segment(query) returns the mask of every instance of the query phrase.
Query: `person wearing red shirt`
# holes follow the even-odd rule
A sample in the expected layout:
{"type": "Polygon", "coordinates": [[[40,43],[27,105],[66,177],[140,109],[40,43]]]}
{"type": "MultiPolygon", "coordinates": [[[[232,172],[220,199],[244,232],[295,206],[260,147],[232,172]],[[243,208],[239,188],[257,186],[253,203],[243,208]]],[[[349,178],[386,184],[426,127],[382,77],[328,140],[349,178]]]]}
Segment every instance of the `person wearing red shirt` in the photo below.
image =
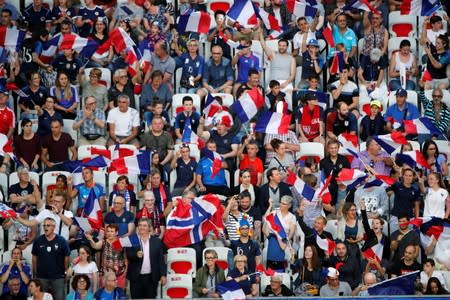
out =
{"type": "Polygon", "coordinates": [[[316,93],[309,93],[305,95],[305,102],[304,106],[300,108],[299,112],[298,127],[300,135],[298,139],[302,142],[319,142],[323,144],[325,143],[324,134],[324,122],[321,120],[324,120],[324,114],[322,108],[318,104],[318,99],[316,93]]]}
{"type": "MultiPolygon", "coordinates": [[[[3,89],[0,89],[0,133],[6,135],[9,140],[13,138],[12,137],[14,132],[15,124],[15,116],[14,111],[7,107],[7,103],[9,98],[9,94],[7,90],[3,89]]],[[[7,154],[2,157],[0,157],[0,161],[2,161],[0,168],[0,173],[6,173],[9,169],[10,163],[10,158],[7,154]]]]}
{"type": "Polygon", "coordinates": [[[258,150],[258,146],[256,142],[252,136],[248,136],[245,140],[243,144],[239,149],[238,154],[240,161],[240,170],[249,169],[251,173],[251,184],[259,187],[262,183],[262,178],[264,170],[263,168],[263,164],[261,160],[257,155],[258,150]],[[245,147],[247,150],[247,154],[243,154],[245,147]]]}

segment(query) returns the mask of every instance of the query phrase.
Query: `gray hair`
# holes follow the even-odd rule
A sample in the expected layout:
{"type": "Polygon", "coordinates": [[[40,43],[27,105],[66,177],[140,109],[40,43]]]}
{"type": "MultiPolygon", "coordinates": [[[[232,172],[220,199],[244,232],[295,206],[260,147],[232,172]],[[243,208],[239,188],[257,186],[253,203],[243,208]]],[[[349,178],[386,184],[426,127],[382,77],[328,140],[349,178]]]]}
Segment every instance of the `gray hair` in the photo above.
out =
{"type": "Polygon", "coordinates": [[[148,197],[153,197],[151,198],[155,199],[154,193],[151,191],[145,191],[144,194],[144,199],[148,197]]]}
{"type": "Polygon", "coordinates": [[[117,98],[117,100],[121,99],[125,99],[128,103],[130,103],[130,99],[128,95],[124,94],[120,94],[117,98]]]}
{"type": "Polygon", "coordinates": [[[286,196],[282,196],[280,200],[280,202],[284,202],[288,204],[288,205],[292,205],[293,199],[293,197],[288,195],[284,195],[286,196]]]}
{"type": "Polygon", "coordinates": [[[127,73],[128,72],[124,69],[120,69],[122,68],[118,69],[114,72],[113,78],[114,77],[119,77],[121,72],[122,74],[123,72],[127,73]]]}
{"type": "Polygon", "coordinates": [[[277,281],[281,283],[283,282],[283,279],[281,275],[273,275],[272,277],[271,275],[271,280],[273,281],[277,281]]]}
{"type": "Polygon", "coordinates": [[[116,275],[115,273],[111,271],[108,271],[104,273],[104,283],[106,286],[106,281],[107,283],[108,279],[113,279],[111,278],[117,279],[116,275]]]}
{"type": "Polygon", "coordinates": [[[27,167],[23,166],[19,166],[17,169],[17,173],[19,174],[20,173],[29,172],[29,169],[27,167]]]}

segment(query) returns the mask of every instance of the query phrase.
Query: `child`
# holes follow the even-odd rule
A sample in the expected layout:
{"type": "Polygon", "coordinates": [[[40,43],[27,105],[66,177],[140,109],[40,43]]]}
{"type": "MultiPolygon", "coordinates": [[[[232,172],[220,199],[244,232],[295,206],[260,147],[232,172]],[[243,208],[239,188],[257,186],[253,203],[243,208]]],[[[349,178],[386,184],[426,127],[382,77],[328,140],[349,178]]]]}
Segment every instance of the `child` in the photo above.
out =
{"type": "Polygon", "coordinates": [[[153,100],[152,104],[149,108],[151,109],[145,112],[144,111],[145,131],[146,132],[150,130],[152,120],[154,116],[161,116],[164,122],[164,127],[166,128],[170,123],[169,115],[168,114],[166,110],[164,110],[164,103],[158,99],[156,96],[153,100]]]}
{"type": "Polygon", "coordinates": [[[267,94],[266,95],[266,104],[267,108],[272,108],[274,105],[276,101],[277,96],[279,95],[284,99],[286,95],[285,93],[281,91],[280,83],[279,82],[275,80],[271,80],[269,83],[270,92],[267,94]]]}
{"type": "Polygon", "coordinates": [[[385,133],[384,128],[386,124],[385,123],[384,119],[381,114],[380,111],[382,107],[380,100],[372,100],[370,103],[370,115],[364,116],[361,122],[360,127],[360,137],[362,141],[366,141],[369,136],[379,135],[383,135],[385,133]]]}

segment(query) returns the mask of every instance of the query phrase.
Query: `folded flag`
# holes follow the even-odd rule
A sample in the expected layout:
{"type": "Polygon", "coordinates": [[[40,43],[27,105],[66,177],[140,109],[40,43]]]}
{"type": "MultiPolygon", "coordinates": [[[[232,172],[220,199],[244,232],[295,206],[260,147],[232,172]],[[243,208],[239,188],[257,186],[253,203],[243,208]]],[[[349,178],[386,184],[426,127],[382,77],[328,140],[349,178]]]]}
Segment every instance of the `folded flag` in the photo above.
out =
{"type": "Polygon", "coordinates": [[[95,193],[94,188],[91,188],[90,192],[86,201],[85,206],[83,212],[83,216],[87,218],[89,223],[94,230],[100,230],[103,226],[103,213],[100,206],[99,201],[95,193]]]}
{"type": "Polygon", "coordinates": [[[267,276],[272,276],[276,274],[276,272],[270,268],[266,269],[265,268],[262,263],[261,265],[261,263],[257,265],[255,269],[257,273],[258,272],[259,272],[266,275],[267,276]]]}
{"type": "Polygon", "coordinates": [[[144,151],[134,156],[121,157],[113,160],[110,165],[109,172],[117,171],[117,174],[137,174],[146,175],[150,174],[151,167],[150,160],[150,151],[144,151]]]}
{"type": "Polygon", "coordinates": [[[414,287],[417,276],[420,271],[415,271],[398,277],[386,280],[371,286],[368,289],[368,293],[371,295],[414,295],[415,288],[414,287]]]}
{"type": "Polygon", "coordinates": [[[258,13],[258,14],[260,18],[263,22],[267,30],[271,31],[272,30],[280,32],[282,31],[281,27],[278,21],[274,15],[269,13],[262,9],[260,9],[258,13]]]}
{"type": "Polygon", "coordinates": [[[208,33],[211,23],[211,17],[208,13],[199,11],[188,14],[180,15],[177,26],[177,31],[180,33],[189,32],[208,33]]]}
{"type": "Polygon", "coordinates": [[[246,299],[246,296],[244,292],[238,283],[233,279],[232,280],[226,281],[218,285],[217,286],[217,290],[221,295],[223,300],[229,300],[246,299]]]}
{"type": "Polygon", "coordinates": [[[402,132],[396,131],[393,132],[389,134],[374,136],[373,137],[376,141],[384,150],[390,154],[391,154],[402,145],[407,144],[408,144],[408,142],[402,132]]]}
{"type": "Polygon", "coordinates": [[[173,210],[172,210],[167,218],[167,225],[163,240],[167,248],[183,247],[189,245],[200,242],[205,239],[210,231],[218,232],[219,231],[223,231],[224,227],[222,219],[222,215],[224,211],[220,199],[215,195],[210,194],[198,197],[193,200],[191,204],[186,204],[181,199],[173,210]]]}
{"type": "Polygon", "coordinates": [[[366,11],[368,12],[372,12],[378,15],[381,15],[380,11],[379,11],[370,4],[368,0],[355,0],[351,1],[343,7],[343,11],[360,10],[366,11]]]}
{"type": "Polygon", "coordinates": [[[271,212],[268,216],[265,217],[265,221],[266,221],[269,228],[272,232],[276,234],[283,240],[287,240],[287,235],[284,229],[280,220],[276,214],[276,213],[271,212]]]}
{"type": "Polygon", "coordinates": [[[323,31],[323,35],[326,41],[330,48],[335,48],[335,44],[332,31],[332,27],[331,23],[327,23],[327,25],[324,29],[323,31]]]}
{"type": "Polygon", "coordinates": [[[423,167],[424,168],[431,169],[431,167],[428,163],[426,159],[424,157],[421,151],[417,150],[413,151],[408,151],[400,153],[398,153],[396,157],[401,161],[405,163],[409,166],[413,168],[417,166],[423,167]]]}
{"type": "Polygon", "coordinates": [[[307,184],[301,179],[293,172],[289,170],[288,171],[288,175],[286,179],[286,183],[294,187],[299,194],[305,199],[309,201],[311,201],[314,199],[315,191],[312,187],[307,184]]]}
{"type": "Polygon", "coordinates": [[[58,35],[43,43],[42,51],[39,57],[39,58],[43,63],[48,64],[52,61],[56,54],[57,53],[59,44],[62,37],[62,35],[58,35]]]}
{"type": "Polygon", "coordinates": [[[351,189],[355,187],[366,179],[368,175],[364,172],[356,169],[352,169],[342,168],[341,172],[340,172],[338,178],[337,176],[336,181],[341,183],[347,186],[348,189],[351,189]]]}
{"type": "Polygon", "coordinates": [[[141,245],[139,238],[136,233],[122,238],[117,238],[112,244],[113,249],[117,251],[121,251],[123,248],[140,247],[141,245]]]}
{"type": "Polygon", "coordinates": [[[430,134],[438,136],[441,134],[440,130],[435,126],[431,120],[425,117],[419,117],[421,118],[410,120],[403,120],[404,127],[406,135],[407,134],[412,134],[416,135],[421,134],[430,134]]]}
{"type": "Polygon", "coordinates": [[[223,160],[221,155],[216,152],[210,150],[206,148],[204,149],[203,150],[204,156],[212,161],[212,173],[211,177],[213,178],[218,174],[222,167],[222,164],[223,160]]]}
{"type": "Polygon", "coordinates": [[[205,106],[203,110],[203,113],[207,118],[214,117],[214,116],[218,111],[222,110],[222,107],[220,103],[216,100],[212,94],[208,93],[208,94],[206,97],[205,106]]]}
{"type": "MultiPolygon", "coordinates": [[[[322,201],[322,203],[326,204],[330,204],[332,200],[332,197],[328,187],[329,187],[330,183],[332,179],[333,171],[331,171],[329,175],[324,182],[323,186],[320,191],[319,193],[319,197],[321,197],[322,201]]],[[[321,173],[322,181],[324,177],[324,175],[323,170],[321,173]]]]}
{"type": "Polygon", "coordinates": [[[295,15],[297,17],[315,17],[317,13],[318,9],[314,7],[303,1],[290,0],[286,0],[286,4],[288,11],[295,15]]]}
{"type": "Polygon", "coordinates": [[[26,32],[15,28],[11,28],[4,26],[0,26],[0,46],[4,46],[10,53],[16,53],[21,49],[23,42],[25,38],[26,32]]]}
{"type": "Polygon", "coordinates": [[[0,202],[0,217],[4,219],[9,218],[16,218],[17,216],[16,212],[11,208],[5,204],[0,202]]]}
{"type": "Polygon", "coordinates": [[[258,132],[270,134],[287,134],[288,132],[289,125],[291,121],[291,114],[284,114],[273,112],[268,111],[264,111],[258,120],[255,127],[255,131],[258,132]]]}
{"type": "Polygon", "coordinates": [[[91,39],[81,37],[76,34],[64,34],[60,46],[60,50],[72,49],[76,52],[85,57],[88,58],[92,57],[99,45],[97,42],[91,39]]]}
{"type": "Polygon", "coordinates": [[[263,96],[258,88],[254,88],[247,91],[241,96],[239,100],[234,102],[231,106],[231,108],[237,115],[241,121],[243,123],[247,122],[257,114],[259,109],[264,105],[265,101],[263,96]]]}
{"type": "Polygon", "coordinates": [[[359,157],[358,154],[359,151],[358,138],[356,134],[352,134],[345,132],[343,133],[342,133],[338,136],[338,140],[342,147],[344,151],[343,155],[352,155],[357,158],[359,157]]]}
{"type": "Polygon", "coordinates": [[[230,8],[227,14],[228,18],[233,22],[237,22],[241,27],[246,28],[251,28],[257,25],[257,13],[255,9],[255,6],[251,0],[236,0],[230,8]]]}
{"type": "Polygon", "coordinates": [[[326,238],[321,238],[317,233],[316,236],[316,243],[320,249],[327,252],[330,257],[333,253],[336,246],[335,242],[333,240],[326,238]]]}
{"type": "Polygon", "coordinates": [[[430,16],[443,7],[439,0],[403,0],[400,6],[400,15],[411,15],[430,16]]]}
{"type": "Polygon", "coordinates": [[[343,72],[345,63],[344,62],[344,53],[340,51],[335,51],[334,54],[330,68],[330,71],[329,71],[331,75],[339,74],[343,72]]]}

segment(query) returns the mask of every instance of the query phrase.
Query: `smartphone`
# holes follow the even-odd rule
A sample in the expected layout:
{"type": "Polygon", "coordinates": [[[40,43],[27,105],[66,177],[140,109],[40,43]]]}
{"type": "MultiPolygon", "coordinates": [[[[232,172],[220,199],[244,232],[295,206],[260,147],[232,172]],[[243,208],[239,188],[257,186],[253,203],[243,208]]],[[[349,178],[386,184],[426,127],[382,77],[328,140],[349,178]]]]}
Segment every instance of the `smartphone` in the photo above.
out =
{"type": "Polygon", "coordinates": [[[51,210],[52,212],[53,208],[53,207],[49,205],[45,205],[45,209],[51,210]]]}

